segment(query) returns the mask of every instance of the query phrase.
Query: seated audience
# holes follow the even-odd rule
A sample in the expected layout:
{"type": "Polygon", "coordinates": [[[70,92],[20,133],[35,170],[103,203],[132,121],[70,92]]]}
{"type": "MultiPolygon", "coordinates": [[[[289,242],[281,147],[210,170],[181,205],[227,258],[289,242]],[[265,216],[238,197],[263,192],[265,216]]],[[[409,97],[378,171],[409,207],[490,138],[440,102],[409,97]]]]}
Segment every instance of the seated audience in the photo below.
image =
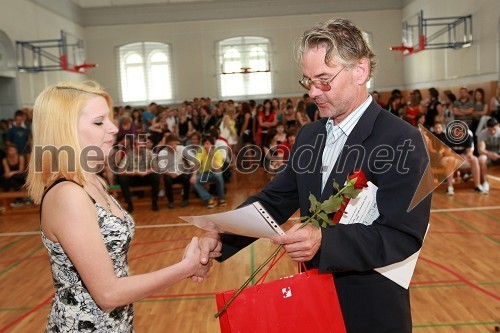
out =
{"type": "MultiPolygon", "coordinates": [[[[6,192],[11,190],[16,191],[20,191],[23,187],[25,183],[26,179],[25,170],[25,160],[24,156],[19,154],[17,147],[13,144],[6,144],[6,156],[2,160],[2,166],[4,171],[3,178],[3,190],[6,192]]],[[[24,203],[22,198],[17,198],[15,202],[11,205],[14,207],[20,206],[24,203]]]]}
{"type": "Polygon", "coordinates": [[[488,166],[500,166],[500,130],[498,122],[495,118],[490,118],[487,122],[485,129],[479,133],[477,140],[478,144],[479,162],[481,170],[484,180],[482,186],[485,191],[489,191],[490,186],[487,177],[487,170],[488,166]]]}
{"type": "Polygon", "coordinates": [[[31,133],[29,129],[24,126],[24,121],[26,116],[23,111],[19,110],[15,112],[14,120],[6,135],[6,143],[10,143],[14,144],[17,148],[19,154],[26,156],[29,152],[29,142],[31,133]]]}
{"type": "Polygon", "coordinates": [[[152,193],[152,210],[156,212],[159,208],[157,203],[159,190],[159,174],[153,170],[152,162],[154,156],[152,151],[147,148],[147,139],[143,136],[138,136],[134,142],[134,148],[127,153],[121,162],[119,168],[120,170],[117,179],[122,191],[123,196],[128,205],[127,210],[131,213],[134,209],[132,201],[132,196],[130,190],[130,186],[151,185],[152,193]]]}
{"type": "MultiPolygon", "coordinates": [[[[482,177],[478,159],[473,153],[474,150],[473,135],[472,131],[468,130],[465,138],[450,138],[445,136],[447,146],[451,148],[454,152],[462,157],[466,163],[462,164],[461,168],[470,167],[474,183],[474,191],[478,192],[482,194],[487,194],[488,192],[484,190],[481,184],[482,177]]],[[[444,156],[443,159],[443,163],[447,166],[450,173],[455,169],[454,167],[455,159],[444,156]]],[[[454,195],[453,178],[453,174],[447,178],[447,194],[451,196],[454,195]]]]}
{"type": "Polygon", "coordinates": [[[459,120],[464,122],[469,128],[472,128],[474,108],[474,104],[469,95],[468,88],[462,87],[459,91],[459,97],[453,104],[453,112],[455,120],[459,120]]]}
{"type": "Polygon", "coordinates": [[[226,204],[224,188],[224,182],[222,174],[222,170],[224,163],[224,156],[223,152],[215,147],[215,141],[213,137],[208,135],[204,135],[201,142],[202,144],[201,149],[196,156],[197,163],[198,163],[197,167],[192,175],[190,180],[201,199],[207,204],[207,208],[211,209],[216,206],[216,202],[204,186],[209,182],[215,182],[216,184],[218,200],[220,206],[225,206],[226,204]]]}
{"type": "Polygon", "coordinates": [[[166,169],[164,173],[163,172],[165,191],[168,202],[168,208],[174,208],[173,184],[182,184],[183,187],[182,198],[180,205],[182,207],[189,205],[190,180],[191,174],[187,172],[185,166],[184,147],[180,145],[180,140],[175,135],[171,134],[165,137],[165,142],[166,146],[158,152],[160,170],[166,169]]]}

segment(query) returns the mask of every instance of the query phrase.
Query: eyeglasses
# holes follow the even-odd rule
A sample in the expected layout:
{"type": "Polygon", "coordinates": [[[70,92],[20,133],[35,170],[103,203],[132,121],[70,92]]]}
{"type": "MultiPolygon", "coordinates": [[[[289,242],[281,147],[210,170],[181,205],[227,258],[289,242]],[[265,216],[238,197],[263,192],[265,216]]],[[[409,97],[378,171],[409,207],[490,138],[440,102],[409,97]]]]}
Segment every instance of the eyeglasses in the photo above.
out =
{"type": "Polygon", "coordinates": [[[300,85],[306,89],[306,90],[310,90],[312,85],[318,89],[322,90],[323,91],[327,91],[331,90],[331,88],[330,84],[340,73],[346,67],[342,67],[333,77],[329,78],[321,78],[313,79],[305,77],[304,77],[300,80],[299,81],[300,85]]]}

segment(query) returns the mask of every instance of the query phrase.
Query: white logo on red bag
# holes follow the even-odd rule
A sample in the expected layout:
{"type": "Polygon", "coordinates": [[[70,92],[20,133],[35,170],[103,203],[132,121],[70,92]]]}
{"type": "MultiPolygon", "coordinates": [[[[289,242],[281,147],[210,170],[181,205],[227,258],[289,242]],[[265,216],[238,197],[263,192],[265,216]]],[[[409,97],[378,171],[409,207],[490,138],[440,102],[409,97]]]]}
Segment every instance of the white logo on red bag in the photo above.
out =
{"type": "Polygon", "coordinates": [[[292,296],[291,288],[289,287],[285,287],[287,288],[282,288],[283,299],[284,298],[288,298],[292,296]]]}

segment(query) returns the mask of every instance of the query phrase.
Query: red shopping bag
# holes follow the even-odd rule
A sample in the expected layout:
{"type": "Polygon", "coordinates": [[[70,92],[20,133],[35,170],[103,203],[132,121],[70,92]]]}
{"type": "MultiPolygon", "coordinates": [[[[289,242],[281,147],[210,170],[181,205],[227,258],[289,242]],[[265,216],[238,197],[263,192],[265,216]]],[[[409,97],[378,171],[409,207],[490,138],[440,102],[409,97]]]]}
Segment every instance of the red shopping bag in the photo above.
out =
{"type": "MultiPolygon", "coordinates": [[[[320,332],[345,333],[346,331],[333,279],[331,274],[319,274],[317,268],[291,276],[245,288],[241,293],[219,318],[222,333],[269,332],[277,333],[286,332],[320,332]]],[[[219,311],[236,291],[232,290],[215,294],[219,311]]]]}

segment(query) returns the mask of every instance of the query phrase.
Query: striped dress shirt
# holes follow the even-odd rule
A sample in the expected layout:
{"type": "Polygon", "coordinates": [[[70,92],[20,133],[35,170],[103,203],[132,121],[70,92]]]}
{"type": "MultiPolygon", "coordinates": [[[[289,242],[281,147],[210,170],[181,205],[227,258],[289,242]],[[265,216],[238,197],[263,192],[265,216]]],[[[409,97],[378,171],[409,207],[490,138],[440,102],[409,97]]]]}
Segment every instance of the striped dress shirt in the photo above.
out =
{"type": "Polygon", "coordinates": [[[368,98],[353,112],[344,120],[335,126],[331,117],[326,124],[326,128],[327,134],[325,146],[322,157],[322,192],[325,187],[327,181],[350,133],[366,110],[372,101],[372,96],[368,94],[368,98]]]}

